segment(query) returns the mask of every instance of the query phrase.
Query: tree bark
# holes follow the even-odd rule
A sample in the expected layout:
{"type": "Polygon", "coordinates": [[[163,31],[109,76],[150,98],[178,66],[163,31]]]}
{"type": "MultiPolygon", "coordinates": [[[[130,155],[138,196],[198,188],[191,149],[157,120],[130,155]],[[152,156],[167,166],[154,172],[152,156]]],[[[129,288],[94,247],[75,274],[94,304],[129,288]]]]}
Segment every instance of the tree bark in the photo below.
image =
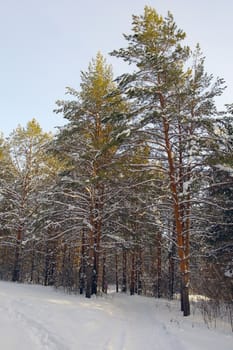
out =
{"type": "Polygon", "coordinates": [[[184,235],[183,225],[180,210],[178,191],[175,175],[175,168],[169,136],[169,124],[165,117],[163,119],[163,125],[165,142],[169,168],[169,172],[170,186],[173,199],[173,207],[177,239],[177,246],[179,261],[180,270],[181,278],[181,309],[183,312],[184,316],[190,315],[189,292],[189,284],[188,261],[189,257],[185,256],[184,235]]]}
{"type": "Polygon", "coordinates": [[[117,294],[119,290],[119,285],[118,270],[118,257],[117,252],[116,250],[115,259],[115,278],[116,290],[117,294]]]}
{"type": "Polygon", "coordinates": [[[122,257],[123,258],[122,265],[122,292],[127,292],[127,255],[126,250],[127,249],[123,248],[122,257]]]}
{"type": "Polygon", "coordinates": [[[140,246],[139,249],[137,260],[137,294],[140,295],[142,294],[142,249],[140,246]]]}
{"type": "Polygon", "coordinates": [[[172,230],[171,239],[172,239],[168,257],[169,259],[169,295],[170,299],[173,299],[174,293],[175,272],[175,246],[175,233],[176,235],[175,228],[175,224],[174,222],[172,226],[172,230]]]}
{"type": "Polygon", "coordinates": [[[161,291],[162,273],[162,236],[160,231],[159,230],[157,237],[157,297],[160,298],[161,298],[161,291]]]}
{"type": "Polygon", "coordinates": [[[135,291],[135,251],[133,250],[131,254],[131,272],[130,277],[131,275],[130,282],[130,295],[134,295],[135,291]]]}
{"type": "Polygon", "coordinates": [[[79,288],[80,294],[84,294],[83,293],[85,289],[85,278],[86,268],[86,264],[85,251],[86,253],[85,244],[85,234],[84,230],[82,230],[81,246],[81,257],[80,261],[79,276],[79,288]]]}
{"type": "Polygon", "coordinates": [[[21,248],[22,238],[22,229],[21,226],[18,230],[17,235],[16,245],[15,249],[14,266],[12,276],[12,281],[14,282],[18,282],[20,278],[20,258],[21,252],[22,246],[21,248]]]}

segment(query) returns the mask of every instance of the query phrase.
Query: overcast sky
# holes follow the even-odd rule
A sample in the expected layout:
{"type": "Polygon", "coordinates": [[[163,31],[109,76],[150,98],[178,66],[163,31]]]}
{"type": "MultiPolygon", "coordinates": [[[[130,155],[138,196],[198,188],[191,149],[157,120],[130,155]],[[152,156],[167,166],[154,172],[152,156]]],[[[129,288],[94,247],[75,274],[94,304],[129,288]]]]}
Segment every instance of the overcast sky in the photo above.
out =
{"type": "Polygon", "coordinates": [[[108,52],[126,45],[121,33],[130,33],[132,14],[141,15],[146,4],[155,8],[159,14],[166,15],[168,10],[172,12],[178,26],[186,32],[188,44],[193,47],[198,41],[206,58],[206,68],[208,72],[225,79],[228,87],[224,94],[220,99],[220,104],[233,102],[233,50],[232,46],[233,26],[233,0],[152,0],[148,1],[138,0],[7,0],[0,0],[0,43],[1,47],[0,64],[0,104],[1,118],[0,129],[6,137],[18,124],[25,126],[28,121],[35,117],[45,131],[55,131],[54,127],[65,122],[62,118],[54,114],[55,101],[64,97],[65,87],[79,88],[81,70],[86,70],[89,62],[99,50],[107,57],[109,63],[112,63],[114,74],[118,75],[124,71],[125,67],[119,59],[108,57],[108,52]]]}

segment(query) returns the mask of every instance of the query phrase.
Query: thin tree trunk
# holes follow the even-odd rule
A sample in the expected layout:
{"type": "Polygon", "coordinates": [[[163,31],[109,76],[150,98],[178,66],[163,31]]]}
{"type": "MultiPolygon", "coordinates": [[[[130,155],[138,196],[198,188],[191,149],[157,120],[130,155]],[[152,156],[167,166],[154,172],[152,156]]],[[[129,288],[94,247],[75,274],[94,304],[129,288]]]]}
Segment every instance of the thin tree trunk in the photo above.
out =
{"type": "Polygon", "coordinates": [[[79,278],[79,288],[80,294],[83,294],[85,287],[85,270],[86,266],[85,251],[86,253],[85,244],[85,234],[84,230],[82,230],[81,247],[81,257],[80,261],[79,278]]]}
{"type": "Polygon", "coordinates": [[[130,285],[130,295],[134,295],[135,291],[135,252],[133,249],[133,252],[131,254],[131,272],[130,276],[131,274],[130,285]]]}
{"type": "Polygon", "coordinates": [[[92,193],[90,208],[90,223],[91,227],[89,231],[88,240],[88,248],[87,252],[88,254],[86,272],[86,297],[91,299],[91,295],[97,293],[97,277],[96,273],[97,265],[96,267],[97,262],[96,249],[96,224],[94,220],[93,212],[94,213],[93,209],[95,208],[95,194],[93,195],[92,193]]]}
{"type": "Polygon", "coordinates": [[[32,283],[34,282],[34,278],[35,262],[35,242],[33,241],[32,245],[32,249],[31,264],[30,278],[30,282],[32,283]]]}
{"type": "Polygon", "coordinates": [[[63,248],[62,255],[63,253],[62,260],[62,286],[65,287],[66,285],[66,261],[67,245],[65,244],[64,243],[63,248]]]}
{"type": "Polygon", "coordinates": [[[126,250],[127,249],[123,248],[122,257],[123,257],[122,266],[122,292],[127,292],[127,255],[126,250]]]}
{"type": "Polygon", "coordinates": [[[172,240],[168,258],[169,258],[169,295],[170,299],[173,299],[174,293],[175,272],[175,224],[173,224],[172,231],[172,240]]]}
{"type": "Polygon", "coordinates": [[[162,236],[160,231],[159,230],[157,237],[157,297],[160,298],[161,298],[161,291],[162,273],[162,236]]]}
{"type": "Polygon", "coordinates": [[[96,261],[95,248],[96,250],[95,243],[95,233],[93,232],[94,226],[94,222],[92,216],[90,222],[90,223],[93,229],[92,228],[89,232],[88,243],[88,255],[86,271],[86,296],[87,298],[91,298],[92,293],[97,293],[96,266],[96,261]]]}
{"type": "Polygon", "coordinates": [[[91,298],[92,292],[92,280],[93,268],[92,266],[88,264],[86,268],[86,298],[91,298]]]}
{"type": "Polygon", "coordinates": [[[99,267],[98,269],[97,263],[99,266],[99,259],[97,261],[97,254],[98,254],[98,258],[99,257],[99,253],[98,253],[96,253],[96,245],[94,245],[94,263],[92,271],[92,281],[91,290],[91,294],[97,294],[97,287],[98,277],[98,273],[99,267]]]}
{"type": "Polygon", "coordinates": [[[106,251],[103,252],[102,271],[102,292],[106,294],[107,294],[107,288],[108,288],[107,284],[106,269],[106,251]]]}
{"type": "Polygon", "coordinates": [[[116,290],[117,294],[119,291],[119,285],[118,270],[118,255],[116,250],[115,259],[115,276],[116,290]]]}
{"type": "Polygon", "coordinates": [[[21,226],[18,230],[17,234],[17,238],[15,250],[14,265],[12,276],[12,281],[14,282],[18,282],[20,277],[20,259],[21,251],[22,233],[22,229],[21,226]]]}
{"type": "MultiPolygon", "coordinates": [[[[49,256],[48,247],[46,243],[45,259],[44,270],[44,285],[46,286],[48,285],[48,281],[49,267],[49,256]]],[[[63,265],[64,267],[64,264],[63,265]]]]}
{"type": "Polygon", "coordinates": [[[142,275],[142,250],[140,246],[139,249],[137,261],[137,294],[140,295],[142,294],[142,279],[141,281],[142,275]]]}

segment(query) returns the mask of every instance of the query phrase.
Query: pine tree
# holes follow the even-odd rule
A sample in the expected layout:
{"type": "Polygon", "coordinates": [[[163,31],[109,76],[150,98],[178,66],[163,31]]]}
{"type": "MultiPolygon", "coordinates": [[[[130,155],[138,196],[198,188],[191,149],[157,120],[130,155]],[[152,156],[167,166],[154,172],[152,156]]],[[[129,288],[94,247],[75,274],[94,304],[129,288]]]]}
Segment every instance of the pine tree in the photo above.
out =
{"type": "Polygon", "coordinates": [[[8,150],[7,157],[9,164],[4,169],[6,177],[1,179],[0,192],[3,198],[2,203],[3,207],[1,213],[2,228],[7,234],[4,240],[5,246],[14,247],[14,259],[12,259],[12,281],[24,280],[22,268],[26,271],[30,260],[33,260],[33,254],[27,254],[27,251],[33,251],[34,244],[41,238],[38,234],[38,228],[40,220],[39,215],[41,208],[41,198],[49,177],[54,176],[55,168],[55,159],[50,156],[46,150],[46,144],[51,140],[52,136],[48,133],[44,133],[35,119],[27,123],[26,128],[19,126],[11,133],[7,143],[8,150]],[[6,173],[10,171],[11,177],[6,173]]]}
{"type": "Polygon", "coordinates": [[[80,93],[73,89],[68,88],[68,93],[76,100],[68,101],[58,101],[58,108],[57,112],[62,112],[64,116],[70,122],[61,131],[57,139],[57,149],[59,150],[69,158],[73,168],[69,173],[70,179],[70,186],[66,188],[65,196],[69,195],[77,198],[76,205],[79,209],[79,242],[83,239],[81,236],[85,236],[86,247],[85,252],[86,296],[88,297],[97,292],[97,284],[101,285],[99,269],[100,265],[102,230],[103,232],[103,220],[107,207],[106,203],[109,199],[109,190],[108,186],[109,180],[112,176],[117,149],[120,142],[114,135],[122,129],[120,118],[116,120],[114,125],[108,120],[112,112],[119,116],[127,108],[120,97],[111,96],[111,92],[115,89],[111,66],[108,65],[102,55],[99,52],[89,65],[87,72],[81,72],[81,89],[80,93]]]}
{"type": "MultiPolygon", "coordinates": [[[[203,287],[210,298],[227,301],[232,297],[232,275],[233,263],[232,259],[233,247],[233,184],[232,176],[233,172],[233,134],[232,123],[233,119],[231,113],[227,113],[227,116],[223,116],[219,118],[218,123],[215,128],[215,138],[217,141],[208,158],[209,170],[209,182],[205,189],[207,207],[209,222],[207,221],[205,227],[205,237],[203,250],[206,254],[205,259],[202,259],[202,263],[205,263],[209,268],[206,272],[207,277],[210,281],[207,289],[203,281],[203,287]]],[[[230,112],[230,105],[227,110],[230,112]]]]}
{"type": "Polygon", "coordinates": [[[179,259],[181,287],[181,307],[186,317],[190,314],[189,297],[190,265],[190,253],[191,205],[193,198],[193,189],[200,170],[198,163],[203,162],[207,145],[208,134],[213,124],[210,117],[217,114],[213,98],[221,93],[223,80],[219,79],[212,85],[212,76],[208,76],[204,71],[204,61],[200,54],[199,46],[194,54],[194,63],[191,68],[187,68],[191,57],[191,51],[189,47],[182,45],[185,35],[183,31],[177,28],[171,12],[164,18],[153,9],[146,5],[143,16],[133,16],[132,29],[132,34],[124,36],[128,44],[128,47],[113,51],[112,55],[118,57],[135,66],[135,71],[130,74],[124,74],[118,79],[120,91],[133,101],[134,125],[137,130],[147,135],[147,142],[153,146],[152,154],[160,160],[159,164],[166,176],[169,189],[170,199],[173,204],[173,212],[176,234],[177,251],[179,259]]]}

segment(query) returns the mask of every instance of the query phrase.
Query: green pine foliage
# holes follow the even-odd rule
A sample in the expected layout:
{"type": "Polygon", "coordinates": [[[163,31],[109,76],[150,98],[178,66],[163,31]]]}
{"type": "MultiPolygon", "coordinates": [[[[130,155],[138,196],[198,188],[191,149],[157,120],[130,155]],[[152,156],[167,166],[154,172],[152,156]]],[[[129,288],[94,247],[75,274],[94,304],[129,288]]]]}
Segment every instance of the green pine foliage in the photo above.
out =
{"type": "Polygon", "coordinates": [[[186,44],[186,33],[177,26],[173,16],[170,12],[163,18],[154,8],[146,6],[142,15],[133,15],[131,33],[124,34],[125,47],[113,51],[110,55],[126,61],[132,69],[114,80],[112,67],[100,52],[91,60],[86,71],[81,71],[80,90],[67,87],[68,100],[58,100],[55,112],[61,114],[68,122],[54,135],[44,132],[34,118],[24,127],[19,125],[8,138],[0,137],[0,276],[5,279],[62,286],[68,290],[83,293],[89,298],[93,294],[106,292],[107,283],[115,283],[117,291],[169,297],[181,290],[182,307],[185,317],[190,313],[188,295],[190,290],[217,299],[217,285],[221,284],[225,292],[220,295],[223,300],[231,299],[232,278],[229,272],[232,265],[232,221],[233,194],[232,187],[233,165],[233,118],[232,105],[226,106],[226,110],[219,112],[216,106],[216,98],[224,92],[225,86],[223,79],[216,79],[205,71],[205,59],[198,44],[193,50],[186,44]],[[211,288],[207,290],[205,279],[209,281],[211,288]]]}

